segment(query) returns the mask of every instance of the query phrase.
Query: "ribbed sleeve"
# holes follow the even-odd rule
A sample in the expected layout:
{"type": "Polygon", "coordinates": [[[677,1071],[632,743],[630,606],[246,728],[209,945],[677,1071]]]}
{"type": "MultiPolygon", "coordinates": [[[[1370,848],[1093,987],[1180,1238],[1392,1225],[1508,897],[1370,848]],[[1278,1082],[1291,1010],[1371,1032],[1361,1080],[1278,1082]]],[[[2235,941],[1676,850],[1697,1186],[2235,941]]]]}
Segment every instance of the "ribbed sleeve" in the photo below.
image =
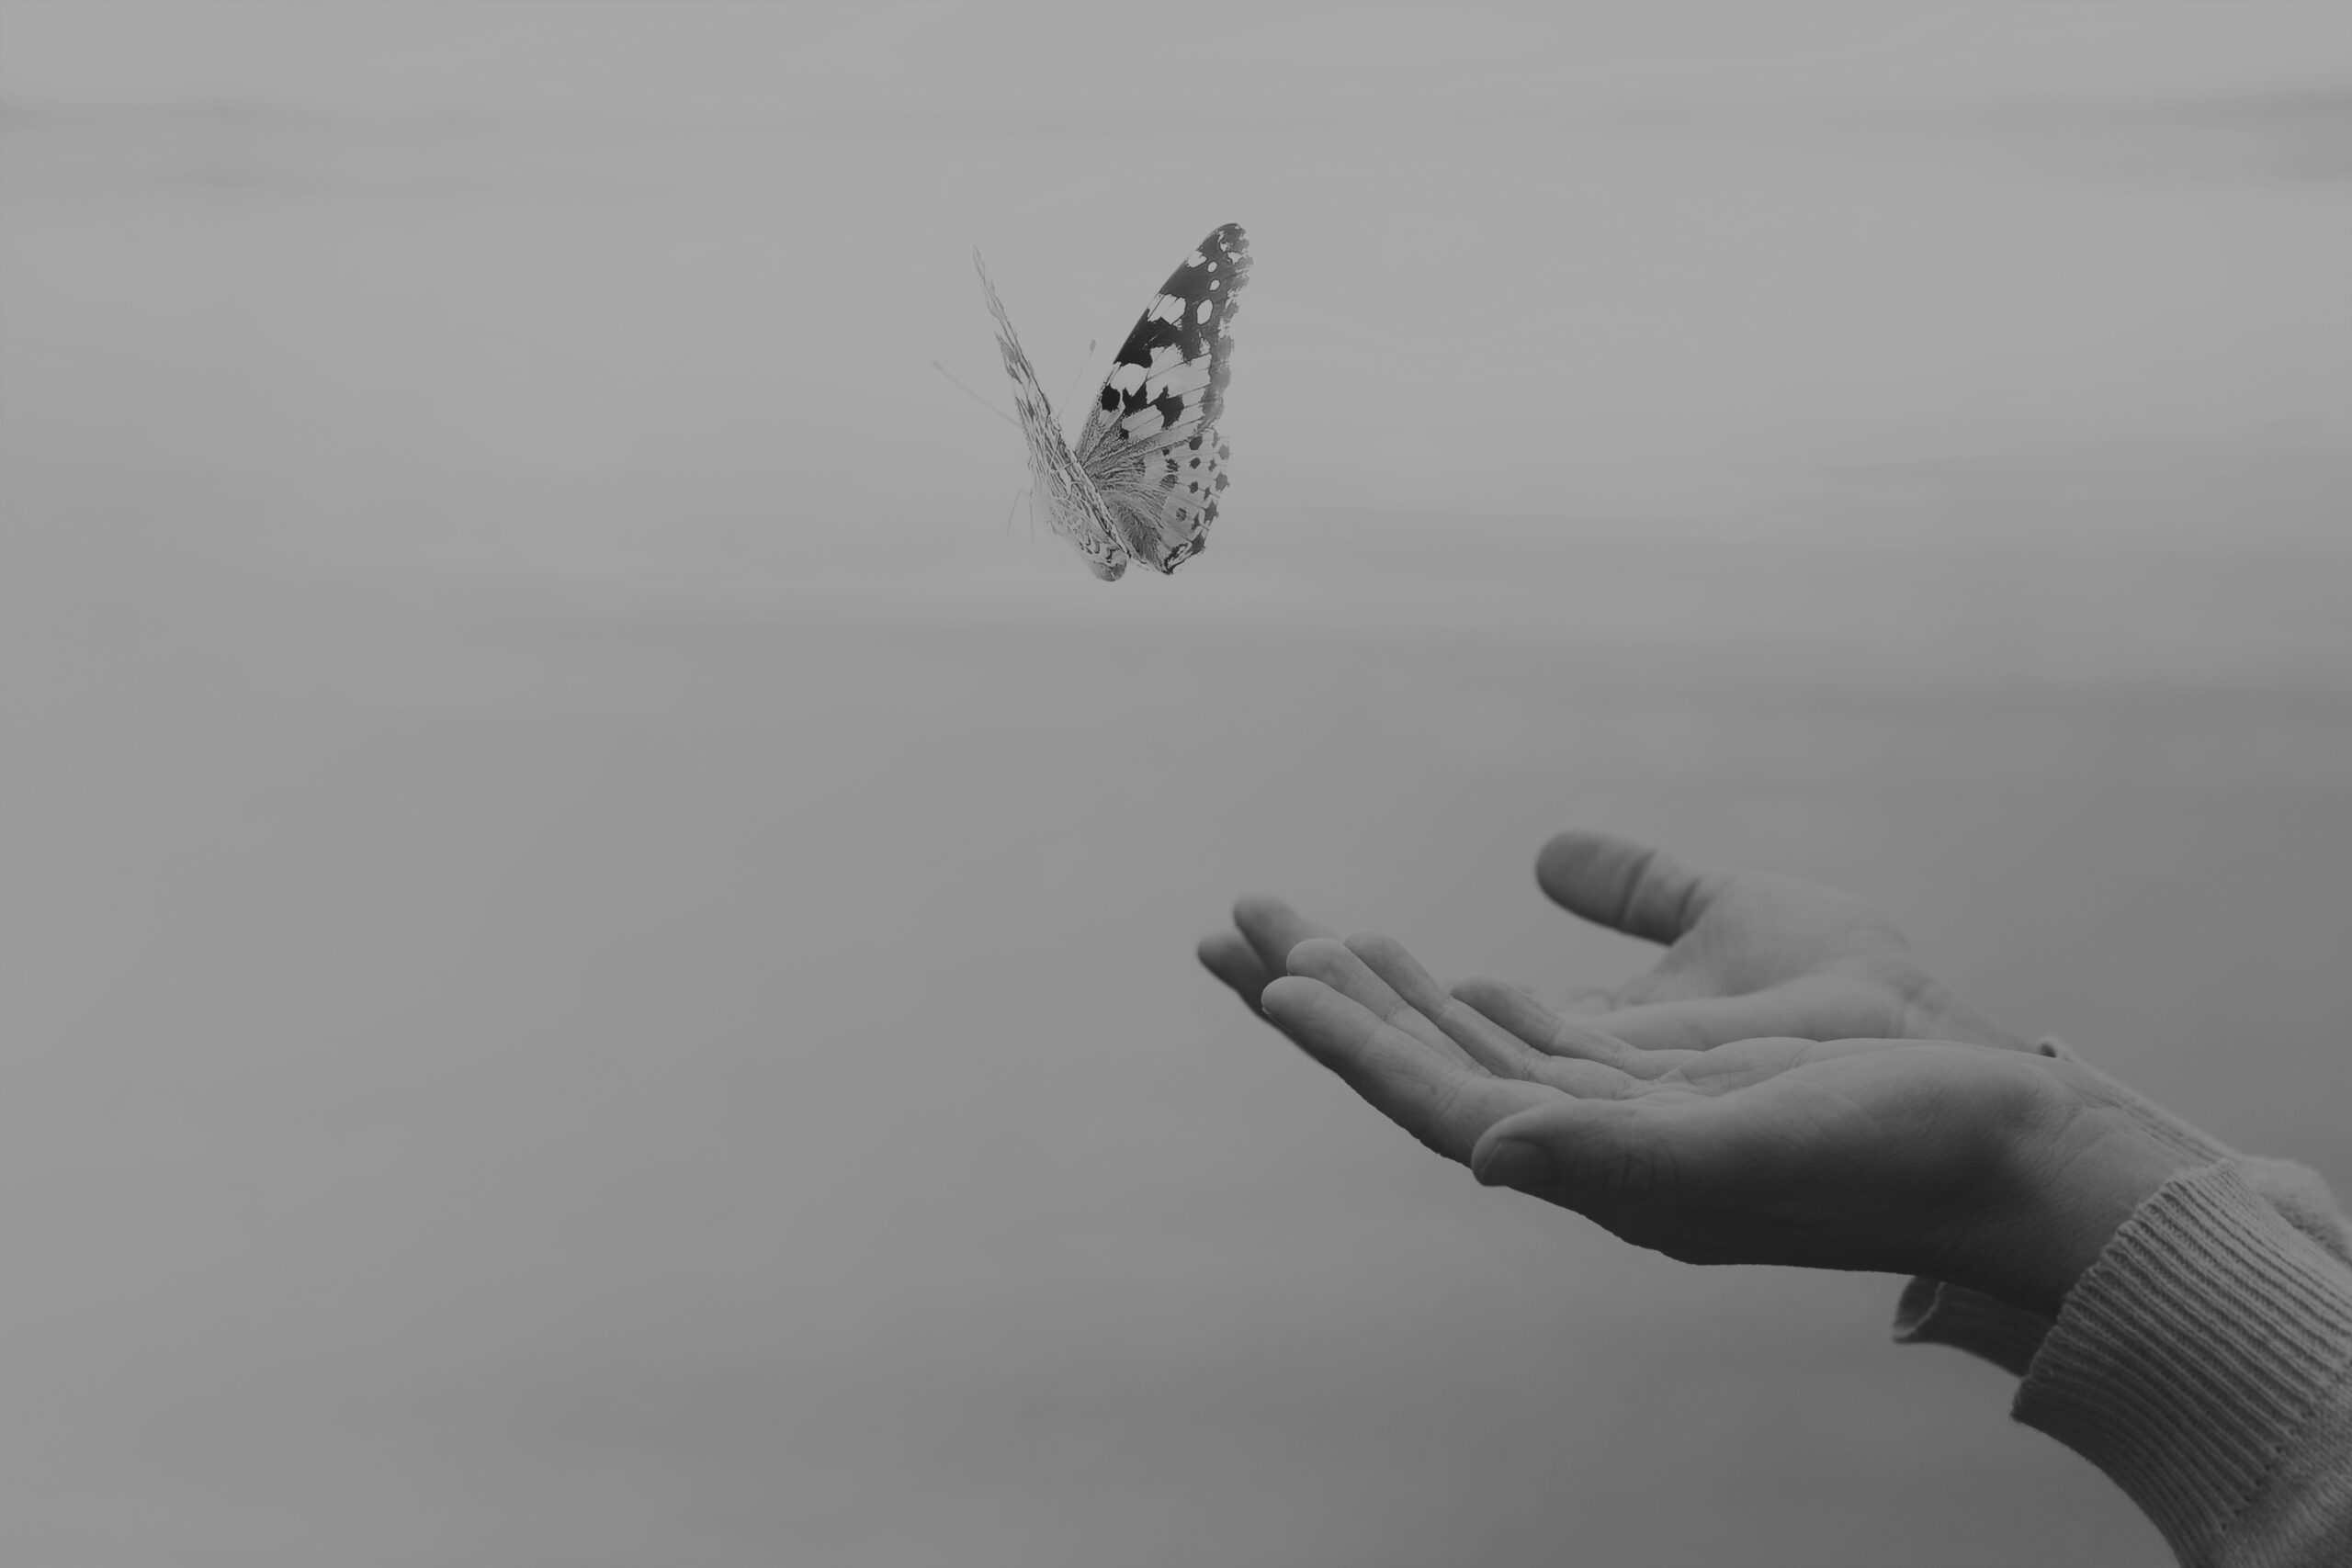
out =
{"type": "MultiPolygon", "coordinates": [[[[2165,1145],[2204,1165],[2233,1159],[2250,1186],[2287,1221],[2347,1266],[2352,1266],[2352,1233],[2323,1177],[2294,1162],[2244,1156],[2093,1067],[2056,1037],[2045,1037],[2036,1044],[2036,1054],[2068,1062],[2092,1076],[2106,1094],[2165,1145]]],[[[1910,1280],[1898,1304],[1893,1334],[1897,1343],[1944,1344],[1984,1359],[2021,1378],[2053,1320],[1959,1286],[1922,1277],[1910,1280]]]]}
{"type": "Polygon", "coordinates": [[[1894,1335],[1897,1343],[1947,1344],[1996,1364],[2022,1378],[2053,1321],[1978,1292],[1924,1276],[1909,1280],[1897,1306],[1894,1335]]]}
{"type": "Polygon", "coordinates": [[[2352,1274],[2262,1199],[2227,1161],[2177,1176],[2139,1207],[2067,1296],[2020,1386],[2012,1414],[2094,1461],[2149,1515],[2184,1564],[2296,1566],[2352,1562],[2352,1426],[2343,1406],[2352,1393],[2352,1274]]]}

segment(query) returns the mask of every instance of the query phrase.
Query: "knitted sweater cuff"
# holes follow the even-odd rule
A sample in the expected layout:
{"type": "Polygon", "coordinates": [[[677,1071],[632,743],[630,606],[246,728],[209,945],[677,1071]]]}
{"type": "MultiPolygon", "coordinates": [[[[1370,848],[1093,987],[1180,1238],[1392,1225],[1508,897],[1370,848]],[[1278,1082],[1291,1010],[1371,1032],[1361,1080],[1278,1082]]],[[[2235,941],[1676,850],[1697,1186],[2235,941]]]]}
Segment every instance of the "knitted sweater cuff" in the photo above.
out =
{"type": "Polygon", "coordinates": [[[2152,1518],[2182,1562],[2205,1562],[2352,1360],[2352,1283],[2340,1265],[2257,1195],[2233,1163],[2225,1162],[2177,1175],[2141,1204],[2069,1293],[2020,1386],[2011,1413],[2098,1464],[2152,1518]]]}
{"type": "Polygon", "coordinates": [[[2053,1320],[2002,1303],[1980,1292],[1927,1277],[1910,1279],[1898,1303],[1893,1334],[1896,1343],[1946,1344],[1992,1362],[2022,1378],[2053,1320]]]}
{"type": "MultiPolygon", "coordinates": [[[[2092,1066],[2063,1041],[2046,1035],[2035,1045],[2036,1054],[2067,1061],[2088,1072],[2149,1131],[2167,1145],[2203,1164],[2234,1159],[2249,1185],[2285,1219],[2338,1259],[2352,1267],[2352,1235],[2324,1179],[2315,1172],[2291,1162],[2243,1156],[2092,1066]]],[[[1894,1330],[1895,1342],[1948,1345],[1992,1362],[2022,1378],[2053,1320],[1947,1282],[1919,1276],[1909,1280],[1898,1303],[1894,1330]]]]}

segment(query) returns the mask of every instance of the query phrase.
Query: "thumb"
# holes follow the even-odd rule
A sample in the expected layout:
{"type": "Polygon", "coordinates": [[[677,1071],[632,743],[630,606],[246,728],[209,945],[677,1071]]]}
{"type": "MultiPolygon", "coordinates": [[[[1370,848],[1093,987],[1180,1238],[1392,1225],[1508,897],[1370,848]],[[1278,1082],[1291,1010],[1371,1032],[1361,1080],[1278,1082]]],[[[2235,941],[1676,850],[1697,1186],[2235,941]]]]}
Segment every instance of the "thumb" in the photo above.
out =
{"type": "Polygon", "coordinates": [[[1547,897],[1581,918],[1628,934],[1668,945],[1680,938],[1730,883],[1730,873],[1684,863],[1660,848],[1608,834],[1574,830],[1557,834],[1538,852],[1536,879],[1547,897]]]}
{"type": "Polygon", "coordinates": [[[1724,1115],[1721,1100],[1646,1097],[1631,1100],[1569,1100],[1519,1112],[1492,1124],[1475,1143],[1468,1164],[1481,1184],[1510,1186],[1581,1212],[1634,1205],[1665,1205],[1706,1200],[1739,1177],[1747,1141],[1735,1118],[1724,1115]]]}

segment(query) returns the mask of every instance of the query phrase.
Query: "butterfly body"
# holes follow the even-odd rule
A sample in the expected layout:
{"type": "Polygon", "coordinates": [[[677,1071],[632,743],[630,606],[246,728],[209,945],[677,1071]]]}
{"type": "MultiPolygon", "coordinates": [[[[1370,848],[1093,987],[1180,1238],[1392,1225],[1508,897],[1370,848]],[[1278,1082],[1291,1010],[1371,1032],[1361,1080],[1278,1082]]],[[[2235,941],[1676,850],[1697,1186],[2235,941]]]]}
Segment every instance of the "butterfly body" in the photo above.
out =
{"type": "Polygon", "coordinates": [[[1251,265],[1248,242],[1239,225],[1227,224],[1213,231],[1169,277],[1119,349],[1074,446],[1066,440],[979,258],[975,258],[1015,399],[1038,496],[1055,530],[1077,547],[1091,572],[1107,581],[1121,576],[1130,558],[1165,574],[1202,551],[1226,484],[1229,449],[1216,431],[1230,374],[1231,321],[1251,265]]]}

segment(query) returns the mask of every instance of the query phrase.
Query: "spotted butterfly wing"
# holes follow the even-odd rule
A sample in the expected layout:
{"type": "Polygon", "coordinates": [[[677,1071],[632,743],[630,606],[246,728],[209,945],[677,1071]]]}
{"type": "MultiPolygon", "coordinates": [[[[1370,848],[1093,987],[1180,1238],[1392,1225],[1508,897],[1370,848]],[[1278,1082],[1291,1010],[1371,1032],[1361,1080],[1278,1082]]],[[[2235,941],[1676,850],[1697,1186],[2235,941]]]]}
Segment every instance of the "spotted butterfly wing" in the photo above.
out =
{"type": "Polygon", "coordinates": [[[1102,581],[1114,581],[1125,571],[1129,556],[1114,529],[1112,514],[1059,431],[1049,403],[976,249],[974,259],[987,303],[997,325],[997,338],[1003,365],[1015,388],[1015,406],[1029,451],[1029,461],[1036,491],[1054,530],[1078,548],[1090,570],[1102,581]]]}
{"type": "Polygon", "coordinates": [[[1165,574],[1202,551],[1227,481],[1228,447],[1216,430],[1230,377],[1231,323],[1252,264],[1247,238],[1237,223],[1214,230],[1169,277],[1118,351],[1075,447],[1075,459],[1106,510],[1114,536],[1133,558],[1165,574]]]}

